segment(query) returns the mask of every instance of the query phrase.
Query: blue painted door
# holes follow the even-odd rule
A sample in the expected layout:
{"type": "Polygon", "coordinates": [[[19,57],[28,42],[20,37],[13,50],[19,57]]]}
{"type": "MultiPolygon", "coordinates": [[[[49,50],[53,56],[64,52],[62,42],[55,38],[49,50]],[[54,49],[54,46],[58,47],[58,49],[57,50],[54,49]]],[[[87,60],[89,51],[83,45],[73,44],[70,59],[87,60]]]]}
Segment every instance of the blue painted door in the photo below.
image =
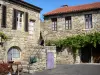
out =
{"type": "Polygon", "coordinates": [[[48,52],[47,55],[47,69],[51,69],[54,68],[54,56],[53,52],[48,52]]]}

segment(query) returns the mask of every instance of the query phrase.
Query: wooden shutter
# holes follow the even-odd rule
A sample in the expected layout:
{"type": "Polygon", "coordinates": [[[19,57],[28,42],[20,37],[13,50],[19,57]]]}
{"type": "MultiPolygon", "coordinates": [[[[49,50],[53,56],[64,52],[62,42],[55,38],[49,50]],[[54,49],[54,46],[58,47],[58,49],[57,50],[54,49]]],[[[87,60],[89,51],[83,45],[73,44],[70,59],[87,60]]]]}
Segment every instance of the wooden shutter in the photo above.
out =
{"type": "Polygon", "coordinates": [[[12,29],[15,29],[16,31],[17,27],[17,10],[15,9],[13,9],[13,20],[12,29]]]}
{"type": "Polygon", "coordinates": [[[25,12],[25,28],[24,28],[27,33],[28,31],[28,14],[29,13],[25,12]]]}
{"type": "Polygon", "coordinates": [[[90,28],[94,27],[92,25],[92,14],[89,14],[89,28],[90,28]]]}
{"type": "Polygon", "coordinates": [[[2,5],[2,18],[1,27],[7,28],[6,27],[6,6],[4,5],[2,5]]]}

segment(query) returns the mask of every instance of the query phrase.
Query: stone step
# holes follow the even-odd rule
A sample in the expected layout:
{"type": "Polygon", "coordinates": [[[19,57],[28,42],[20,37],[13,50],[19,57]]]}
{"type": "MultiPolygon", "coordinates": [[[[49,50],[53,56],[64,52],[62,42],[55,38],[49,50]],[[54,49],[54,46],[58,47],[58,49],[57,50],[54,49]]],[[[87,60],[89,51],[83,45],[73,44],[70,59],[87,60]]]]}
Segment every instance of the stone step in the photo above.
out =
{"type": "Polygon", "coordinates": [[[28,69],[23,69],[23,73],[24,72],[28,73],[28,69]]]}
{"type": "Polygon", "coordinates": [[[25,65],[23,65],[23,69],[28,69],[26,70],[30,69],[29,70],[37,69],[33,66],[25,65]]]}
{"type": "Polygon", "coordinates": [[[30,63],[27,61],[21,61],[21,64],[24,65],[28,65],[30,63]]]}
{"type": "Polygon", "coordinates": [[[37,70],[33,69],[29,69],[23,68],[23,72],[26,73],[24,72],[29,73],[33,73],[37,70]]]}
{"type": "Polygon", "coordinates": [[[23,65],[23,72],[28,72],[29,70],[29,73],[34,73],[36,71],[41,71],[45,70],[45,66],[44,68],[41,66],[33,66],[33,65],[29,67],[28,65],[23,65]]]}

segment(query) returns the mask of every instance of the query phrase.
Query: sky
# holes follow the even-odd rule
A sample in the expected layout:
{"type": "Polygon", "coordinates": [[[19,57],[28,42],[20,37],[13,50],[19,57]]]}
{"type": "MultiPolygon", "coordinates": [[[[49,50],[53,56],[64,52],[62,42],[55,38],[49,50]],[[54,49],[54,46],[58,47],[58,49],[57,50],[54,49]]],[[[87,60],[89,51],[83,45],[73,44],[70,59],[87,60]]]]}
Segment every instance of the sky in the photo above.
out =
{"type": "Polygon", "coordinates": [[[39,7],[43,9],[41,12],[41,18],[43,21],[43,14],[44,14],[53,10],[62,6],[63,5],[74,6],[78,5],[91,3],[96,2],[100,2],[100,0],[23,0],[29,3],[39,7]]]}

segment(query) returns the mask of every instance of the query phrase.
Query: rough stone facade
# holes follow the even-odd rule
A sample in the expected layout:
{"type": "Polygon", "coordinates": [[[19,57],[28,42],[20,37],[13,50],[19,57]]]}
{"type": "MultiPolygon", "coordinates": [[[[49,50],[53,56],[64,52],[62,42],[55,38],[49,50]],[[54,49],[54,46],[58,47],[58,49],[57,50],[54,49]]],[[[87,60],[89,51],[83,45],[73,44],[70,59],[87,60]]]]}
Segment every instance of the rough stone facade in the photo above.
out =
{"type": "MultiPolygon", "coordinates": [[[[33,65],[30,65],[29,71],[30,73],[34,73],[36,71],[42,71],[46,69],[48,69],[47,65],[48,63],[47,62],[48,60],[47,55],[50,51],[51,52],[54,54],[54,67],[53,68],[57,67],[56,66],[56,47],[54,46],[36,46],[32,49],[34,49],[34,51],[30,51],[30,54],[28,50],[27,52],[28,52],[30,56],[35,56],[37,58],[37,62],[32,64],[33,65]]],[[[24,71],[23,69],[24,72],[28,72],[28,68],[27,67],[29,66],[28,62],[24,63],[23,61],[24,66],[23,64],[24,71]]]]}
{"type": "MultiPolygon", "coordinates": [[[[23,6],[22,6],[19,4],[17,4],[13,2],[9,3],[11,2],[4,0],[0,0],[0,5],[1,3],[0,8],[0,32],[1,32],[5,33],[8,37],[9,39],[3,43],[3,48],[1,45],[0,48],[0,60],[2,60],[6,62],[8,61],[8,52],[10,48],[15,47],[19,48],[20,50],[20,57],[17,61],[17,59],[13,60],[17,62],[22,62],[22,64],[24,68],[24,70],[28,71],[27,70],[27,67],[29,63],[30,56],[36,56],[38,60],[37,61],[37,62],[32,65],[31,64],[31,69],[32,73],[34,71],[39,71],[45,69],[46,69],[46,65],[47,63],[46,58],[47,60],[46,55],[46,49],[48,48],[49,50],[47,51],[50,51],[49,47],[39,47],[41,46],[38,43],[38,42],[40,35],[40,12],[37,11],[33,9],[23,6]],[[28,14],[28,24],[30,20],[30,19],[35,20],[34,30],[33,32],[32,30],[33,34],[29,34],[29,32],[25,32],[24,28],[24,24],[23,25],[21,29],[22,30],[16,30],[18,29],[14,30],[12,29],[13,19],[13,13],[14,15],[13,9],[19,10],[25,12],[29,13],[28,14]],[[2,28],[1,26],[2,18],[2,5],[5,5],[7,10],[6,13],[7,11],[6,15],[7,13],[6,20],[7,20],[6,22],[7,26],[6,24],[7,27],[6,28],[2,28]]],[[[54,47],[51,52],[55,53],[54,54],[55,57],[56,51],[55,47],[54,47]]],[[[55,61],[54,61],[55,63],[57,62],[55,61]]],[[[56,56],[55,59],[56,61],[56,56]]],[[[26,22],[22,22],[24,23],[26,22]]],[[[30,24],[29,25],[30,27],[30,24]]]]}
{"type": "Polygon", "coordinates": [[[7,51],[2,54],[0,54],[0,55],[5,57],[4,60],[7,61],[7,53],[10,48],[14,46],[16,46],[20,48],[21,50],[21,60],[25,59],[26,58],[27,60],[26,55],[29,55],[25,52],[28,51],[33,50],[33,48],[32,50],[33,46],[38,45],[38,41],[40,34],[40,13],[36,11],[26,7],[23,7],[23,6],[12,3],[6,2],[1,0],[0,3],[2,3],[2,4],[0,7],[0,31],[1,31],[7,35],[10,39],[6,42],[4,44],[5,50],[3,51],[7,51]],[[21,30],[14,30],[12,29],[13,15],[13,9],[16,9],[24,12],[28,12],[29,15],[28,20],[32,19],[35,20],[35,30],[32,32],[35,33],[31,35],[31,34],[28,33],[30,32],[26,32],[25,33],[24,28],[23,26],[21,30]],[[6,28],[2,28],[1,25],[2,18],[1,20],[2,12],[2,5],[4,5],[7,7],[7,26],[6,28]]]}
{"type": "Polygon", "coordinates": [[[100,21],[100,10],[96,10],[98,11],[91,11],[78,13],[68,14],[64,14],[56,16],[57,15],[53,16],[52,16],[45,18],[44,23],[42,27],[45,28],[43,30],[44,36],[48,36],[45,38],[49,40],[52,39],[58,39],[63,38],[67,36],[71,36],[76,34],[80,34],[90,32],[100,31],[100,25],[99,27],[100,21]],[[91,29],[85,29],[85,16],[84,15],[86,14],[92,14],[92,22],[93,28],[91,29]],[[70,30],[65,30],[65,17],[67,16],[71,16],[72,20],[72,29],[70,30]],[[52,31],[52,23],[51,18],[57,18],[57,31],[52,31]]]}
{"type": "MultiPolygon", "coordinates": [[[[87,33],[100,32],[100,10],[95,10],[93,11],[80,12],[74,13],[64,14],[49,16],[45,17],[44,22],[41,27],[43,31],[42,30],[44,37],[44,39],[47,40],[55,40],[65,38],[69,36],[73,36],[79,34],[87,33]],[[93,28],[89,29],[85,29],[85,14],[92,14],[92,22],[93,28]],[[67,16],[71,16],[72,29],[68,30],[65,30],[65,17],[67,16]],[[57,31],[53,31],[52,28],[52,21],[51,19],[53,18],[57,18],[57,31]]],[[[68,52],[63,55],[60,55],[64,53],[63,52],[59,52],[61,53],[57,54],[57,61],[59,61],[58,64],[63,62],[64,63],[65,63],[64,59],[65,61],[66,59],[66,63],[69,63],[68,61],[72,61],[70,63],[72,63],[73,59],[72,56],[69,55],[68,52]],[[71,57],[72,59],[70,59],[71,57]]],[[[79,56],[75,57],[77,58],[76,63],[80,63],[80,58],[79,56]]]]}
{"type": "Polygon", "coordinates": [[[73,55],[72,51],[68,48],[64,49],[62,52],[58,52],[57,54],[56,61],[57,59],[57,64],[73,64],[74,62],[73,55]],[[69,59],[70,59],[70,60],[69,61],[69,59]]]}

